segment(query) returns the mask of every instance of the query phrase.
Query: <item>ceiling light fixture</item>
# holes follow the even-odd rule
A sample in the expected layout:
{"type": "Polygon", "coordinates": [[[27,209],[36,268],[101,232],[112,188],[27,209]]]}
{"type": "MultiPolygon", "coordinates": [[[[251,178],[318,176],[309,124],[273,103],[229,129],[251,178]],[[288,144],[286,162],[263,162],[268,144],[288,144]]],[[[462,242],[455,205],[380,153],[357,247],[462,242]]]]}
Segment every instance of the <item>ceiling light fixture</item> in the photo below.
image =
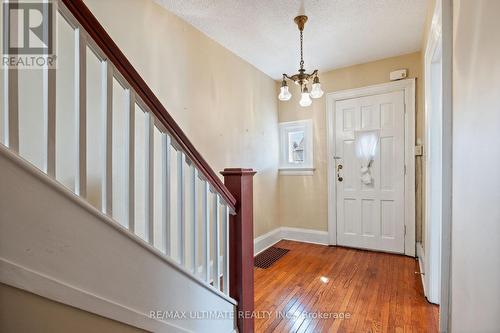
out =
{"type": "Polygon", "coordinates": [[[283,76],[280,91],[278,98],[282,101],[288,101],[291,97],[287,83],[287,79],[292,81],[296,84],[300,86],[301,98],[299,103],[302,107],[306,107],[312,104],[311,98],[315,99],[323,96],[323,93],[319,79],[318,70],[314,70],[311,74],[307,74],[304,68],[303,51],[303,32],[305,24],[309,18],[303,14],[294,18],[294,21],[297,25],[300,32],[300,68],[297,74],[290,76],[284,73],[283,76]],[[307,85],[312,79],[312,88],[310,93],[307,85]]]}

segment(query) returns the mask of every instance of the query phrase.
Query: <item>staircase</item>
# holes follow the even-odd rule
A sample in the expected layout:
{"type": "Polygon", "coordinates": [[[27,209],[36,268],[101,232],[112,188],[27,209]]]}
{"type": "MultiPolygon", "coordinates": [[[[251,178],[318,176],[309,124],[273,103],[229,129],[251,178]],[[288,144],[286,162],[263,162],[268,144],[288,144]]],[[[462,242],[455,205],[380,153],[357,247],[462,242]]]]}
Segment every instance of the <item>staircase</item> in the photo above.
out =
{"type": "Polygon", "coordinates": [[[81,0],[56,0],[58,67],[27,71],[15,68],[3,69],[3,86],[0,135],[0,282],[16,287],[65,304],[149,331],[158,332],[253,332],[253,320],[237,314],[253,310],[253,264],[252,179],[254,172],[250,169],[226,169],[223,173],[225,184],[201,156],[142,78],[81,0]]]}

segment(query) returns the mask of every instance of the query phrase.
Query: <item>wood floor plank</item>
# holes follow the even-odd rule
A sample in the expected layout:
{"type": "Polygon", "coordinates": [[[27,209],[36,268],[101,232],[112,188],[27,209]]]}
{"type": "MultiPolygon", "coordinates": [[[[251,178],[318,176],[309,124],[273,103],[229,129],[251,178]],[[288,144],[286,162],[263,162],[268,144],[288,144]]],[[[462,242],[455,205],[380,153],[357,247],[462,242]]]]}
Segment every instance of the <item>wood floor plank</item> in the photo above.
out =
{"type": "MultiPolygon", "coordinates": [[[[319,312],[330,313],[337,309],[342,300],[340,296],[344,294],[343,286],[344,282],[345,272],[351,267],[351,259],[354,254],[353,252],[345,252],[345,255],[338,255],[341,259],[340,263],[332,272],[327,272],[327,276],[333,276],[329,282],[329,291],[326,297],[319,302],[319,306],[317,308],[319,312]]],[[[326,319],[318,320],[309,327],[306,332],[308,333],[321,332],[324,327],[328,327],[328,322],[333,322],[333,319],[326,319]]],[[[338,251],[346,251],[348,250],[341,249],[338,251]]]]}
{"type": "Polygon", "coordinates": [[[268,269],[255,268],[255,310],[260,312],[271,311],[270,315],[255,319],[255,332],[311,333],[334,332],[421,332],[430,333],[438,331],[438,306],[428,303],[424,296],[420,278],[417,262],[412,258],[405,256],[338,247],[330,247],[284,240],[275,245],[291,250],[268,269]],[[350,318],[319,318],[318,315],[335,316],[343,313],[350,314],[350,318]]]}
{"type": "MultiPolygon", "coordinates": [[[[308,312],[313,312],[319,299],[322,299],[326,294],[329,288],[327,287],[329,280],[324,273],[333,270],[335,265],[336,265],[337,261],[333,260],[324,265],[326,269],[322,268],[318,274],[313,274],[312,279],[314,280],[317,275],[321,277],[316,278],[316,282],[313,287],[313,293],[316,287],[316,291],[310,299],[304,306],[303,311],[308,312]]],[[[295,332],[301,332],[307,329],[307,327],[311,322],[313,318],[309,317],[303,316],[300,321],[296,321],[294,326],[289,330],[295,332]]]]}
{"type": "MultiPolygon", "coordinates": [[[[341,305],[344,301],[345,296],[347,291],[346,286],[349,285],[345,283],[351,278],[352,272],[352,262],[355,253],[339,247],[339,251],[343,251],[346,255],[342,255],[347,259],[343,262],[343,266],[339,268],[339,272],[338,277],[336,280],[336,286],[328,300],[324,300],[328,303],[325,310],[319,310],[328,313],[334,313],[338,312],[341,305]]],[[[323,320],[312,330],[309,332],[320,332],[328,330],[328,328],[332,326],[334,322],[340,320],[335,318],[331,318],[329,319],[323,320]]]]}

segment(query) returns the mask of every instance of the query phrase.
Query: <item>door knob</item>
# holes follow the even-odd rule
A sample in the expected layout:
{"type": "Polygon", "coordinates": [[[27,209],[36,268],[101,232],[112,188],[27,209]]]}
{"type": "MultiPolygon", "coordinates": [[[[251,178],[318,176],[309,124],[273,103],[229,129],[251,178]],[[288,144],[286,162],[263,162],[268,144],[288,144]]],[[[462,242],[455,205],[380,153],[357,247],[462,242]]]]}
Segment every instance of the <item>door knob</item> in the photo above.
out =
{"type": "Polygon", "coordinates": [[[343,177],[341,176],[340,175],[340,170],[344,169],[343,168],[343,165],[341,164],[340,163],[337,167],[337,177],[339,182],[342,182],[343,181],[343,177]]]}
{"type": "Polygon", "coordinates": [[[342,182],[343,181],[343,177],[339,176],[338,179],[339,182],[342,182]]]}

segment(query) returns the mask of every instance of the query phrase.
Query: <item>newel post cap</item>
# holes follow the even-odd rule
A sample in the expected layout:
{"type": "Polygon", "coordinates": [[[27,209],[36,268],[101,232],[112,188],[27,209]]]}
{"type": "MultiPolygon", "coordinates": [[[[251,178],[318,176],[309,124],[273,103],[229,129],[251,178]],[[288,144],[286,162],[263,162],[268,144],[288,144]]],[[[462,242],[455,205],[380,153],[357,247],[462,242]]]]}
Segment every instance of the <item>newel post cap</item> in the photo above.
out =
{"type": "Polygon", "coordinates": [[[236,176],[241,175],[241,176],[245,175],[249,175],[252,176],[256,174],[256,170],[255,172],[252,168],[227,168],[220,172],[223,176],[236,176]]]}

